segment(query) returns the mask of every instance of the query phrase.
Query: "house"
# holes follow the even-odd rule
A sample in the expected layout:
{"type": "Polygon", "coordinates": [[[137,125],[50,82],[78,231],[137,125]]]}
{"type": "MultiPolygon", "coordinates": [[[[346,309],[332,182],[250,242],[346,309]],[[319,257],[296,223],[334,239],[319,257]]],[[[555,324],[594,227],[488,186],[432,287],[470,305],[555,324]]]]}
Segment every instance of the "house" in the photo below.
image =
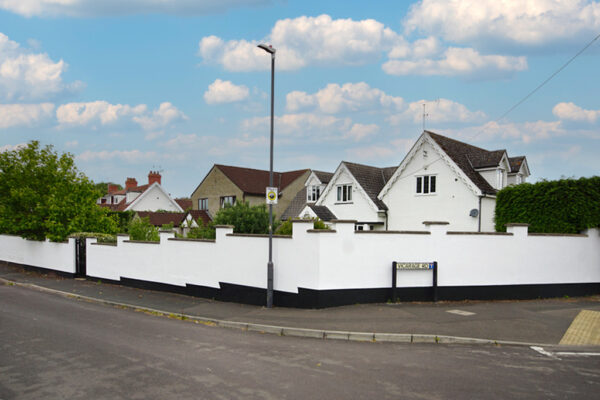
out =
{"type": "Polygon", "coordinates": [[[192,208],[192,202],[190,198],[176,198],[175,201],[184,211],[193,209],[192,208]]]}
{"type": "MultiPolygon", "coordinates": [[[[312,170],[304,184],[304,186],[297,194],[286,209],[281,216],[281,220],[294,219],[302,216],[301,212],[307,205],[311,205],[311,207],[317,207],[314,205],[333,176],[334,173],[312,170]]],[[[324,210],[319,210],[323,212],[319,218],[325,221],[336,218],[332,214],[324,210]]]]}
{"type": "MultiPolygon", "coordinates": [[[[269,171],[225,165],[215,164],[191,195],[193,210],[206,210],[211,217],[215,216],[218,210],[229,204],[233,204],[237,201],[246,202],[252,205],[266,204],[265,190],[269,185],[269,171]]],[[[278,204],[274,205],[273,209],[274,215],[280,215],[285,211],[299,191],[304,188],[304,183],[310,174],[310,170],[304,169],[295,171],[273,173],[273,185],[279,188],[278,204]]]]}
{"type": "Polygon", "coordinates": [[[166,191],[161,184],[161,174],[156,171],[150,171],[147,184],[139,186],[136,179],[131,177],[127,178],[124,189],[119,190],[117,186],[110,184],[108,186],[108,193],[97,200],[97,204],[115,211],[155,211],[160,210],[181,212],[185,211],[179,205],[166,191]]]}
{"type": "Polygon", "coordinates": [[[377,197],[381,190],[388,181],[397,167],[382,168],[342,161],[314,203],[308,202],[297,216],[302,217],[320,218],[326,222],[333,219],[344,220],[356,220],[355,229],[360,230],[386,230],[386,217],[388,209],[385,203],[377,197]]]}
{"type": "Polygon", "coordinates": [[[148,218],[151,225],[160,228],[166,225],[172,225],[174,231],[183,236],[187,236],[187,234],[191,228],[199,227],[198,220],[205,224],[209,223],[211,220],[207,212],[203,210],[192,210],[185,212],[166,212],[162,211],[158,212],[140,211],[136,212],[134,218],[148,218]]]}
{"type": "Polygon", "coordinates": [[[438,221],[449,222],[449,230],[462,231],[494,231],[494,219],[496,192],[510,184],[523,183],[530,174],[526,158],[522,156],[510,158],[505,150],[488,151],[429,131],[424,131],[378,195],[378,199],[387,205],[388,230],[422,230],[424,221],[438,221]]]}

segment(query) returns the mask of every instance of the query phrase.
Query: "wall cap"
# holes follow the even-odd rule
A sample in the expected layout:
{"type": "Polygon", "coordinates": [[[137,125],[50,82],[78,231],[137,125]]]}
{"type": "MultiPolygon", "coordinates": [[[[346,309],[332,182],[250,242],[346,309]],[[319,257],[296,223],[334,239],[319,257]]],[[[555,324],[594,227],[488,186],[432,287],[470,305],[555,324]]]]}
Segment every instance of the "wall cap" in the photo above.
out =
{"type": "Polygon", "coordinates": [[[124,242],[128,243],[132,243],[149,244],[160,245],[160,242],[158,241],[151,241],[133,240],[124,240],[124,242]]]}
{"type": "MultiPolygon", "coordinates": [[[[240,237],[252,237],[263,238],[267,238],[270,236],[267,234],[251,234],[235,233],[231,233],[226,235],[227,236],[240,237]]],[[[273,234],[273,238],[283,238],[290,239],[293,237],[290,235],[277,235],[273,234]]]]}
{"type": "Polygon", "coordinates": [[[503,226],[508,227],[528,227],[531,225],[527,223],[507,223],[503,226]]]}
{"type": "Polygon", "coordinates": [[[169,238],[166,240],[173,241],[181,241],[200,242],[207,242],[214,243],[217,241],[214,239],[209,239],[191,238],[169,238]]]}
{"type": "Polygon", "coordinates": [[[329,222],[334,223],[357,223],[357,220],[353,220],[349,219],[346,220],[342,219],[338,220],[339,219],[334,219],[329,222]]]}
{"type": "Polygon", "coordinates": [[[557,237],[588,237],[588,235],[586,234],[582,234],[562,233],[529,233],[528,236],[536,236],[557,237]]]}
{"type": "Polygon", "coordinates": [[[480,232],[460,231],[448,231],[447,234],[450,235],[486,235],[495,236],[493,235],[500,236],[513,236],[515,235],[511,232],[480,232]]]}
{"type": "Polygon", "coordinates": [[[396,230],[396,231],[392,230],[386,231],[382,230],[364,231],[366,230],[359,231],[361,230],[358,230],[353,233],[362,234],[410,234],[425,235],[429,235],[432,233],[428,231],[400,231],[396,230]]]}
{"type": "Polygon", "coordinates": [[[427,226],[432,225],[449,225],[449,222],[445,221],[423,221],[423,224],[427,226]]]}
{"type": "Polygon", "coordinates": [[[338,232],[336,230],[328,229],[310,229],[305,232],[312,233],[334,233],[338,232]]]}
{"type": "Polygon", "coordinates": [[[305,219],[298,218],[290,220],[294,223],[314,223],[314,220],[310,219],[305,219]]]}
{"type": "Polygon", "coordinates": [[[232,229],[236,228],[232,225],[216,225],[214,226],[215,230],[217,228],[222,228],[232,229]]]}

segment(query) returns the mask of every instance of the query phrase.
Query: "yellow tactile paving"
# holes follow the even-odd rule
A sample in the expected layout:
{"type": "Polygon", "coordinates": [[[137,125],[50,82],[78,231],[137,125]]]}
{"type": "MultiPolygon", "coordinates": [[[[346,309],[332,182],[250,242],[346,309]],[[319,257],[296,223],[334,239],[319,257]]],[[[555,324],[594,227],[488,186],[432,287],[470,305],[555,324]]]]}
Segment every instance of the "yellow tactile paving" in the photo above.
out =
{"type": "Polygon", "coordinates": [[[582,310],[573,321],[569,328],[568,328],[560,342],[561,345],[600,345],[600,311],[582,310]]]}

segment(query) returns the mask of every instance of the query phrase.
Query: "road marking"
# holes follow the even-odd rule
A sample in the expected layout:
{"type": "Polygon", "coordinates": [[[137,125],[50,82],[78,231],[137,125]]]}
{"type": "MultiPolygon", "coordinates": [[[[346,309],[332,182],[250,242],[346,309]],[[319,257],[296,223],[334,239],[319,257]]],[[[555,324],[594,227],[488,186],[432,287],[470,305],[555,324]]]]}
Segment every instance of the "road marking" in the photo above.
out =
{"type": "Polygon", "coordinates": [[[447,310],[446,312],[463,316],[468,316],[475,315],[475,313],[461,310],[455,309],[453,310],[447,310]]]}
{"type": "Polygon", "coordinates": [[[560,342],[561,345],[600,345],[600,312],[588,310],[582,310],[576,317],[568,328],[560,342]]]}
{"type": "Polygon", "coordinates": [[[600,352],[553,352],[545,350],[543,347],[535,346],[530,346],[531,349],[543,355],[559,360],[562,360],[557,356],[573,356],[577,357],[578,356],[585,357],[596,356],[600,356],[600,352]]]}

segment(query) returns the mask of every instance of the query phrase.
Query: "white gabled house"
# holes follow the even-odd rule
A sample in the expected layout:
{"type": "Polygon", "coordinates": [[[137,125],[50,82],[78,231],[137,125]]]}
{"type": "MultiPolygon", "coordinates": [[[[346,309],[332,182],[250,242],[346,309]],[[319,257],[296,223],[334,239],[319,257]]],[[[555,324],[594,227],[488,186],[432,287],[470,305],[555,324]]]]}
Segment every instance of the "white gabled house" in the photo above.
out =
{"type": "Polygon", "coordinates": [[[124,189],[120,190],[115,185],[109,184],[107,194],[97,200],[98,205],[109,208],[114,211],[155,211],[159,210],[175,212],[182,212],[184,211],[180,206],[166,191],[161,184],[161,175],[155,171],[151,171],[148,175],[148,184],[139,186],[135,178],[127,178],[124,189]]]}
{"type": "Polygon", "coordinates": [[[530,174],[525,156],[509,158],[505,150],[490,151],[430,132],[424,131],[376,198],[388,206],[388,230],[422,230],[424,221],[441,221],[450,223],[449,229],[457,231],[494,231],[494,212],[497,191],[510,184],[523,183],[530,174]]]}
{"type": "Polygon", "coordinates": [[[348,219],[356,220],[355,229],[360,230],[382,230],[386,228],[386,220],[387,206],[376,197],[387,181],[392,175],[397,167],[381,168],[342,161],[334,173],[329,182],[320,195],[317,201],[313,204],[308,203],[300,213],[299,217],[318,217],[326,221],[333,219],[344,220],[348,219]]]}

